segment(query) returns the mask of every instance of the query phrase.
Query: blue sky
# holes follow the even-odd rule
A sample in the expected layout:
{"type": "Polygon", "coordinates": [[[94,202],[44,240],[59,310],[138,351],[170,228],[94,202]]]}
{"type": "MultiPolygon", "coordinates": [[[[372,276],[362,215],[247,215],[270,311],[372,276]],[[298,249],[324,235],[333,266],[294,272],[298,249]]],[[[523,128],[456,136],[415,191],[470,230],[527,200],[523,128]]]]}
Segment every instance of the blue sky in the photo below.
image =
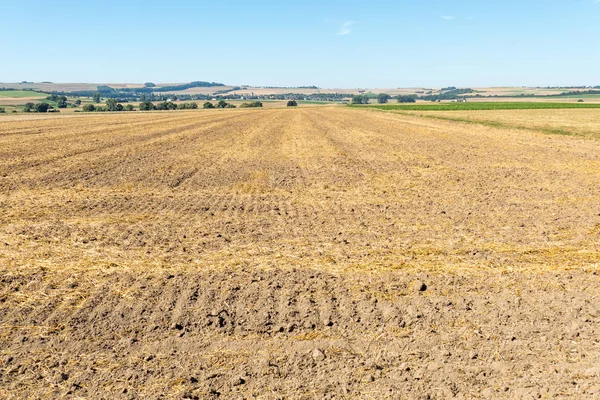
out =
{"type": "Polygon", "coordinates": [[[28,0],[2,2],[0,9],[0,81],[109,82],[183,82],[205,80],[234,84],[285,86],[310,85],[333,88],[377,87],[502,86],[600,85],[600,0],[485,0],[445,1],[439,0],[353,1],[302,0],[288,1],[137,1],[28,0]]]}

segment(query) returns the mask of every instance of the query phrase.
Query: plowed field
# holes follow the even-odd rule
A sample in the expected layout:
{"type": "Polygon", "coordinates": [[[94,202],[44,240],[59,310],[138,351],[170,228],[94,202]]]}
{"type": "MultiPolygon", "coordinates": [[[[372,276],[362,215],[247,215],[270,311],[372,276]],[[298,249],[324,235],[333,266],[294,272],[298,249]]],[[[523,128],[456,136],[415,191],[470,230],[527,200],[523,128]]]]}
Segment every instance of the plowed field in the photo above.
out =
{"type": "Polygon", "coordinates": [[[23,120],[11,117],[0,119],[0,398],[307,398],[600,398],[600,140],[545,134],[535,128],[511,129],[344,107],[79,115],[23,120]]]}

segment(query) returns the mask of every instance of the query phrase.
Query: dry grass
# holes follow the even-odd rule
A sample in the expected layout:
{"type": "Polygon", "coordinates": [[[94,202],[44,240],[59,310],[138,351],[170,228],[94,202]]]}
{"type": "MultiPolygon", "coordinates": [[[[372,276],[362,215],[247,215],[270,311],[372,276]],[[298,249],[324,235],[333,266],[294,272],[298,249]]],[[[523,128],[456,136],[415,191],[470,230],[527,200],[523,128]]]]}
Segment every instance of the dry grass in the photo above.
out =
{"type": "Polygon", "coordinates": [[[566,109],[542,110],[499,110],[448,112],[444,111],[438,112],[419,112],[414,115],[446,118],[452,120],[471,121],[507,129],[524,129],[538,131],[542,133],[550,133],[579,136],[600,139],[600,113],[598,109],[566,109]]]}

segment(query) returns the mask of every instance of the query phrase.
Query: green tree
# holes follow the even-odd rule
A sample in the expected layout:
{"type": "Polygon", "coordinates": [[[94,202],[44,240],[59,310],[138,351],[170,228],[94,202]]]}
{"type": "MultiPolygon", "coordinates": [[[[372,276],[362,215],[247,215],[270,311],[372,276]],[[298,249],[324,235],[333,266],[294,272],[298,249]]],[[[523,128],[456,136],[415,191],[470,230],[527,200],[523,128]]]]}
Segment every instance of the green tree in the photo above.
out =
{"type": "Polygon", "coordinates": [[[77,106],[81,105],[81,100],[79,99],[77,99],[74,104],[77,106]]]}
{"type": "Polygon", "coordinates": [[[417,95],[399,95],[397,98],[398,103],[415,103],[416,101],[417,95]]]}
{"type": "Polygon", "coordinates": [[[206,109],[212,109],[216,107],[210,102],[206,102],[203,104],[203,108],[206,109]]]}
{"type": "Polygon", "coordinates": [[[226,101],[222,100],[220,100],[217,104],[217,108],[227,108],[225,107],[229,104],[226,101]]]}
{"type": "Polygon", "coordinates": [[[50,107],[51,106],[47,103],[43,102],[42,103],[38,103],[34,105],[34,110],[37,112],[44,113],[48,111],[50,107]]]}
{"type": "Polygon", "coordinates": [[[127,104],[125,107],[125,111],[134,111],[134,106],[131,104],[127,104]]]}
{"type": "Polygon", "coordinates": [[[29,102],[24,105],[24,112],[31,112],[31,111],[34,107],[34,103],[29,102]]]}
{"type": "Polygon", "coordinates": [[[166,101],[161,103],[160,103],[154,108],[157,110],[173,110],[177,109],[177,105],[175,103],[166,101]]]}
{"type": "Polygon", "coordinates": [[[391,97],[391,96],[385,93],[380,93],[377,97],[377,101],[379,104],[383,104],[388,103],[388,101],[391,97]]]}
{"type": "Polygon", "coordinates": [[[99,92],[95,92],[93,96],[93,99],[94,103],[100,103],[101,97],[101,93],[99,92]]]}
{"type": "Polygon", "coordinates": [[[296,101],[297,100],[289,100],[287,103],[287,107],[294,107],[298,105],[296,101]]]}
{"type": "MultiPolygon", "coordinates": [[[[108,112],[109,111],[118,111],[117,109],[118,103],[116,100],[111,98],[112,99],[107,99],[106,103],[108,112]]],[[[122,109],[122,106],[121,107],[122,109]]]]}
{"type": "Polygon", "coordinates": [[[141,111],[145,111],[154,110],[155,108],[152,102],[148,101],[143,101],[145,102],[141,102],[139,108],[141,111]]]}
{"type": "Polygon", "coordinates": [[[86,112],[94,112],[96,110],[96,106],[95,108],[94,104],[87,104],[83,107],[83,111],[86,112]]]}
{"type": "Polygon", "coordinates": [[[364,95],[355,95],[354,97],[353,95],[352,102],[354,104],[369,104],[369,100],[368,96],[364,95]]]}
{"type": "Polygon", "coordinates": [[[68,104],[66,100],[60,99],[59,101],[58,99],[57,106],[59,108],[67,108],[68,104]]]}

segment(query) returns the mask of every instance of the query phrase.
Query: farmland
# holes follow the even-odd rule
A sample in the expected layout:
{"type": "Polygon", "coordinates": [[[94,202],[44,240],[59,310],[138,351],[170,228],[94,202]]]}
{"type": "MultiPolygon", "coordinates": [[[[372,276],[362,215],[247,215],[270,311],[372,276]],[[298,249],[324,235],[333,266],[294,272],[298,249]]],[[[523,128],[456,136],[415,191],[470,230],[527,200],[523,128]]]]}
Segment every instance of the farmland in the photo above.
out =
{"type": "Polygon", "coordinates": [[[0,91],[0,98],[42,98],[46,96],[45,94],[31,91],[13,90],[7,90],[3,91],[0,91]]]}
{"type": "MultiPolygon", "coordinates": [[[[556,109],[571,109],[594,108],[600,108],[600,104],[594,103],[576,103],[554,102],[520,102],[516,101],[506,102],[500,102],[496,101],[490,102],[485,102],[455,102],[433,103],[407,104],[378,104],[368,105],[368,107],[384,110],[425,111],[464,111],[487,110],[519,110],[556,109]]],[[[357,106],[353,105],[353,107],[365,107],[363,106],[357,106]]]]}
{"type": "Polygon", "coordinates": [[[11,115],[0,118],[0,398],[137,398],[385,398],[593,398],[600,395],[600,363],[598,290],[600,279],[600,141],[588,133],[597,130],[599,109],[546,109],[439,111],[384,112],[375,108],[316,106],[312,107],[135,113],[48,115],[11,115]],[[577,134],[547,135],[548,125],[577,134]]]}

